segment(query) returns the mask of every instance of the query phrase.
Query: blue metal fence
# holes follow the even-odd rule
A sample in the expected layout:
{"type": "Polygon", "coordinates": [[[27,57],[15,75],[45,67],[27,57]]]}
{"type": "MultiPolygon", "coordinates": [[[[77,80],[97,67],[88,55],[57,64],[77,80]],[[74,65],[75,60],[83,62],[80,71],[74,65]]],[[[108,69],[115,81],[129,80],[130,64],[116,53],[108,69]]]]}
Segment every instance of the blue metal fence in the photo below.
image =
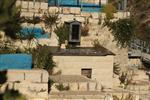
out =
{"type": "Polygon", "coordinates": [[[0,54],[0,70],[15,69],[23,69],[30,70],[32,67],[32,55],[24,54],[0,54]]]}
{"type": "Polygon", "coordinates": [[[24,27],[21,31],[22,36],[24,36],[24,37],[29,35],[30,33],[30,35],[33,34],[35,38],[39,38],[37,39],[42,38],[49,38],[49,34],[48,33],[44,33],[44,30],[42,28],[36,27],[24,27]]]}
{"type": "Polygon", "coordinates": [[[81,11],[84,12],[100,12],[101,11],[101,7],[100,4],[97,4],[85,1],[86,0],[48,0],[49,7],[50,6],[58,6],[62,7],[60,6],[67,7],[81,7],[81,11]]]}
{"type": "Polygon", "coordinates": [[[66,6],[75,7],[73,6],[78,7],[84,6],[87,7],[100,7],[100,5],[99,4],[91,3],[87,2],[83,0],[48,0],[49,7],[50,6],[66,6]]]}

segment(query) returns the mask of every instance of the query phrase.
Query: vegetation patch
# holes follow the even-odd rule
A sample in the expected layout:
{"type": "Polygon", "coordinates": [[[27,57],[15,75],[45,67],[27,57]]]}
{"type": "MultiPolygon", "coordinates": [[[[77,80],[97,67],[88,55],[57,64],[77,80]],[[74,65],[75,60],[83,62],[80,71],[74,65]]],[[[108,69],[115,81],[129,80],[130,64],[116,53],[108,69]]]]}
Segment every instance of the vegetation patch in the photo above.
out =
{"type": "Polygon", "coordinates": [[[71,88],[69,86],[65,86],[62,84],[58,84],[60,85],[56,85],[56,88],[60,91],[67,91],[71,88]]]}

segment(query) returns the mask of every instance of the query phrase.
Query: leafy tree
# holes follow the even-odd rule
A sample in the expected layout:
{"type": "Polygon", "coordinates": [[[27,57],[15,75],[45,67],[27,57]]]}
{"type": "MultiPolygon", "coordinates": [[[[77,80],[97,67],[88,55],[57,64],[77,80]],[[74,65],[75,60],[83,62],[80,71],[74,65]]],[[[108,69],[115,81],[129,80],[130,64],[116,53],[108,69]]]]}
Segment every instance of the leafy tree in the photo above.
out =
{"type": "Polygon", "coordinates": [[[69,37],[69,28],[64,24],[62,25],[61,25],[54,30],[54,31],[56,34],[58,38],[59,46],[61,46],[61,44],[65,43],[66,39],[67,41],[69,37]]]}
{"type": "MultiPolygon", "coordinates": [[[[138,39],[139,39],[146,42],[147,44],[150,40],[150,12],[149,14],[150,10],[150,4],[149,0],[132,0],[128,1],[128,10],[130,11],[131,15],[131,17],[130,18],[120,19],[119,20],[114,22],[110,22],[109,20],[105,19],[105,25],[108,26],[114,36],[115,39],[113,40],[116,40],[118,44],[122,46],[122,47],[126,47],[130,45],[131,41],[131,40],[138,39]]],[[[117,1],[119,0],[114,0],[117,1]]]]}
{"type": "Polygon", "coordinates": [[[16,33],[17,33],[19,32],[21,28],[19,18],[20,20],[20,13],[18,9],[18,7],[16,7],[15,2],[16,4],[16,0],[0,0],[0,30],[5,32],[6,35],[14,39],[15,39],[17,38],[16,33]]]}
{"type": "Polygon", "coordinates": [[[110,4],[105,5],[102,11],[106,14],[106,18],[109,19],[109,20],[114,18],[114,13],[118,10],[116,10],[115,6],[112,6],[114,5],[110,3],[110,4]]]}
{"type": "Polygon", "coordinates": [[[39,45],[37,49],[35,49],[32,51],[31,51],[33,59],[34,66],[37,66],[35,67],[45,69],[50,73],[48,74],[52,74],[53,69],[55,66],[55,62],[53,60],[52,53],[51,55],[50,48],[47,46],[43,46],[39,45]]]}
{"type": "Polygon", "coordinates": [[[132,40],[135,36],[134,31],[134,27],[135,29],[134,23],[132,19],[127,18],[125,19],[120,19],[114,22],[108,21],[110,20],[105,19],[105,23],[104,26],[106,25],[112,33],[114,37],[114,40],[118,42],[116,43],[122,47],[126,47],[131,45],[130,44],[132,40]]]}
{"type": "Polygon", "coordinates": [[[137,37],[142,40],[146,41],[150,41],[150,4],[149,0],[130,0],[130,6],[129,4],[131,15],[131,17],[133,17],[135,24],[136,29],[135,29],[137,37]]]}

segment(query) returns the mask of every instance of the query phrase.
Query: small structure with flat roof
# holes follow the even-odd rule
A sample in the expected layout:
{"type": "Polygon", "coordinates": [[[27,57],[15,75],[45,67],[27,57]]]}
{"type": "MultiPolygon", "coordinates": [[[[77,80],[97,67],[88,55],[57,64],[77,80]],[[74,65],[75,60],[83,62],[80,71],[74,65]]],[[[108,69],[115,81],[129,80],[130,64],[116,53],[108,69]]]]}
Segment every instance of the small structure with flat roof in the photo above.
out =
{"type": "Polygon", "coordinates": [[[80,22],[75,19],[74,20],[65,22],[65,23],[69,28],[69,42],[68,40],[69,44],[75,45],[79,45],[80,44],[81,32],[81,22],[80,22]]]}
{"type": "MultiPolygon", "coordinates": [[[[58,50],[54,47],[51,47],[53,58],[55,62],[57,67],[54,70],[54,74],[58,72],[59,71],[61,71],[61,75],[69,75],[74,76],[75,75],[83,77],[81,76],[83,76],[90,80],[95,81],[97,84],[97,90],[100,90],[101,88],[101,86],[104,86],[106,88],[112,88],[113,84],[113,77],[112,79],[113,73],[113,71],[114,55],[116,55],[107,49],[103,47],[101,47],[97,50],[94,49],[94,47],[77,47],[73,49],[62,49],[58,50]]],[[[75,79],[70,79],[73,80],[75,79]]],[[[71,77],[73,78],[75,77],[71,77]]],[[[66,80],[66,77],[65,78],[66,80]]]]}

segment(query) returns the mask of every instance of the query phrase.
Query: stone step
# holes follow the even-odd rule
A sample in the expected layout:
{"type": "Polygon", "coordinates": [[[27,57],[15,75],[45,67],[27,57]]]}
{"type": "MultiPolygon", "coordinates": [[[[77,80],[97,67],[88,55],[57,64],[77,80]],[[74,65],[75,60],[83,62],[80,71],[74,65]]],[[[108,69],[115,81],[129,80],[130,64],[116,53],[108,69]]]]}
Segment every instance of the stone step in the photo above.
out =
{"type": "Polygon", "coordinates": [[[57,100],[61,98],[61,100],[63,99],[67,100],[66,99],[68,100],[73,99],[84,99],[89,100],[87,99],[91,100],[90,99],[94,100],[98,99],[99,100],[104,100],[105,96],[103,95],[50,95],[49,98],[49,100],[56,99],[57,99],[57,100]]]}

